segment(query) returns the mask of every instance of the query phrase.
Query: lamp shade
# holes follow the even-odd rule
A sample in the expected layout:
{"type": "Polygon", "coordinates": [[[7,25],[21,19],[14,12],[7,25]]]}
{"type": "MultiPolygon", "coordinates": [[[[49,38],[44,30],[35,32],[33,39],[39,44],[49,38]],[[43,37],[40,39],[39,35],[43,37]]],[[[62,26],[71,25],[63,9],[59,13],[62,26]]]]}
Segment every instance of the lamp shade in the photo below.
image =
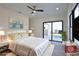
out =
{"type": "Polygon", "coordinates": [[[32,30],[29,30],[28,33],[32,33],[32,30]]]}
{"type": "Polygon", "coordinates": [[[1,30],[0,33],[0,35],[5,35],[5,32],[1,30]]]}

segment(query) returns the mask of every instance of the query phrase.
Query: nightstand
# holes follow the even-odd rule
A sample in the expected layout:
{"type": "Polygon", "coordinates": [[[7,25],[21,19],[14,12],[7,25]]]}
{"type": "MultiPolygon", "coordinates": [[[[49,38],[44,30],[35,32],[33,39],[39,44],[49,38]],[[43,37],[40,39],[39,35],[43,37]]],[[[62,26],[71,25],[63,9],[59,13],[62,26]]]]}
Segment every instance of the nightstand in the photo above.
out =
{"type": "Polygon", "coordinates": [[[0,45],[0,53],[8,49],[8,42],[1,42],[0,45]]]}

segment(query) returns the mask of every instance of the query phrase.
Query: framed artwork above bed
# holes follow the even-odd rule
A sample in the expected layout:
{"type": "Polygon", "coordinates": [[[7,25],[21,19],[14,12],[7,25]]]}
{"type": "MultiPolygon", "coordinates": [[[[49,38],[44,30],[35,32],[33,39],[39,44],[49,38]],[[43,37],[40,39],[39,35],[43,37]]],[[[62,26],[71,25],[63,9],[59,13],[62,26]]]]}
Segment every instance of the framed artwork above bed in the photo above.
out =
{"type": "Polygon", "coordinates": [[[11,29],[23,29],[23,21],[18,19],[13,18],[9,18],[8,21],[8,28],[11,29]]]}

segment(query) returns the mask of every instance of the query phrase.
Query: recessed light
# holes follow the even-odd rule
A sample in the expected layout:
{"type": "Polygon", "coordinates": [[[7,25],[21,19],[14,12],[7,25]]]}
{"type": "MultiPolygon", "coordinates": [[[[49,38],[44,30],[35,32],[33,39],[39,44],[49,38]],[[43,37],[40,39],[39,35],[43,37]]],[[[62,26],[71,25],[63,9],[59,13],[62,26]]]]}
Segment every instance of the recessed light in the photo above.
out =
{"type": "Polygon", "coordinates": [[[56,8],[56,10],[59,10],[59,8],[56,8]]]}

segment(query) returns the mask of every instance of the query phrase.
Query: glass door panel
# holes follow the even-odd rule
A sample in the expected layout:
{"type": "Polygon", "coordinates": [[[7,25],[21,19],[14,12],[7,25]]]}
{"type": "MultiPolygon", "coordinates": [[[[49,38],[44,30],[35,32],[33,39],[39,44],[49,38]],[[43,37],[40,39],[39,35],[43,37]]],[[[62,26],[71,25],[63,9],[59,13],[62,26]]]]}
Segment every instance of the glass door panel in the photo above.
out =
{"type": "Polygon", "coordinates": [[[51,23],[44,23],[44,38],[50,40],[51,40],[51,23]]]}
{"type": "Polygon", "coordinates": [[[52,25],[52,40],[55,41],[62,41],[62,33],[61,35],[62,29],[62,22],[60,21],[56,22],[53,22],[52,25]]]}

